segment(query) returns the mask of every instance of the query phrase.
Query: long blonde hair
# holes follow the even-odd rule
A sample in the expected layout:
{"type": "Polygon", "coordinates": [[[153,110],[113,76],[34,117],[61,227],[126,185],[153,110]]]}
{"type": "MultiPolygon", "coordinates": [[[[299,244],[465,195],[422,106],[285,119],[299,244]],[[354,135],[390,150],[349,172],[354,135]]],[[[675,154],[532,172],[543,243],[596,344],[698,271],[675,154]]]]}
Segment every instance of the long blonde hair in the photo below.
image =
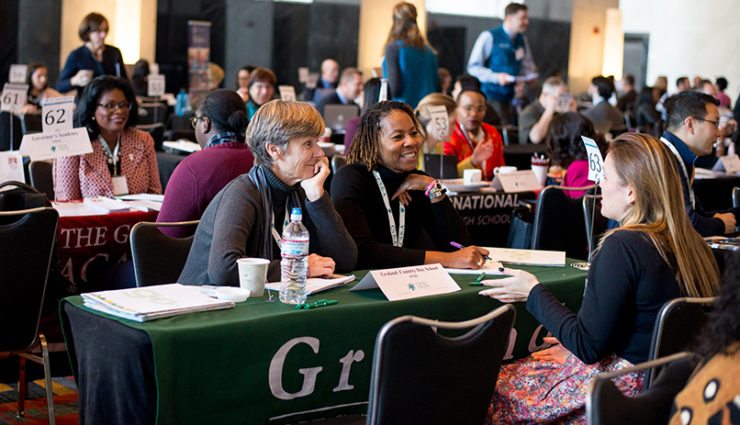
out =
{"type": "Polygon", "coordinates": [[[406,2],[400,2],[393,7],[393,23],[386,42],[386,46],[399,40],[403,41],[406,45],[418,48],[421,48],[427,45],[426,41],[421,33],[417,24],[417,12],[416,8],[413,4],[406,2]]]}
{"type": "Polygon", "coordinates": [[[620,220],[620,227],[607,233],[599,244],[599,249],[610,235],[621,230],[639,231],[648,236],[665,262],[676,268],[677,279],[682,293],[688,296],[697,297],[713,296],[718,290],[720,277],[717,265],[709,247],[691,225],[685,210],[681,187],[681,182],[674,159],[661,142],[647,135],[634,133],[624,133],[610,143],[608,154],[613,160],[619,180],[624,184],[631,186],[635,193],[635,202],[627,210],[620,220]]]}

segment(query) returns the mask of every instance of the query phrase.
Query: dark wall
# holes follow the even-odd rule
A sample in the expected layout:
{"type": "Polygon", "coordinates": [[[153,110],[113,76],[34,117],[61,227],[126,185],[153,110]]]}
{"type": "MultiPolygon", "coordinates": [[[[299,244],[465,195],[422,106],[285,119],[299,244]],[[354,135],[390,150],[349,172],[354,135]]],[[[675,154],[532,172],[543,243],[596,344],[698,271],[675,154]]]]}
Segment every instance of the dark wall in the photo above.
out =
{"type": "Polygon", "coordinates": [[[0,14],[3,18],[0,27],[0,83],[7,83],[10,65],[17,63],[17,54],[18,44],[17,46],[18,16],[19,4],[18,0],[2,0],[0,3],[0,14]]]}
{"type": "Polygon", "coordinates": [[[39,0],[29,1],[21,1],[19,7],[18,49],[18,63],[40,62],[46,64],[49,72],[48,77],[49,85],[54,86],[59,74],[60,65],[61,2],[57,0],[39,0]]]}

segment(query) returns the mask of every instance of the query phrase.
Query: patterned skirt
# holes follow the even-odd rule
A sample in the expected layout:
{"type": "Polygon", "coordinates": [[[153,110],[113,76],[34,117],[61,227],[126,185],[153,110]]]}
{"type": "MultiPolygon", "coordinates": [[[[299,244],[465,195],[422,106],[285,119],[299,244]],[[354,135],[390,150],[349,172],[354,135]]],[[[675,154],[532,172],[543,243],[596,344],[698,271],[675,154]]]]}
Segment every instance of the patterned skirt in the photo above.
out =
{"type": "MultiPolygon", "coordinates": [[[[535,360],[531,357],[524,358],[502,367],[488,414],[487,425],[500,424],[586,424],[585,403],[589,381],[598,374],[627,368],[633,366],[629,361],[620,358],[613,354],[594,364],[588,365],[580,361],[576,356],[569,354],[564,365],[555,362],[535,360]]],[[[636,396],[643,388],[644,378],[643,373],[631,373],[616,378],[614,382],[624,395],[636,396]]]]}

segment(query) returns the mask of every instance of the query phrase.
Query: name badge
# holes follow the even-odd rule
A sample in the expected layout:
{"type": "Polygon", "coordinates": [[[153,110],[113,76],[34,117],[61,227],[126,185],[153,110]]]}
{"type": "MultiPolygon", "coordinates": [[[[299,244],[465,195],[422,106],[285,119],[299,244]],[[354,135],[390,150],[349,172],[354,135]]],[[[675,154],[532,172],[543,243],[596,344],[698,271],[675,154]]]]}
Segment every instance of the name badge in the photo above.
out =
{"type": "Polygon", "coordinates": [[[126,176],[116,176],[112,178],[113,192],[114,196],[126,195],[129,194],[129,189],[128,189],[126,176]]]}

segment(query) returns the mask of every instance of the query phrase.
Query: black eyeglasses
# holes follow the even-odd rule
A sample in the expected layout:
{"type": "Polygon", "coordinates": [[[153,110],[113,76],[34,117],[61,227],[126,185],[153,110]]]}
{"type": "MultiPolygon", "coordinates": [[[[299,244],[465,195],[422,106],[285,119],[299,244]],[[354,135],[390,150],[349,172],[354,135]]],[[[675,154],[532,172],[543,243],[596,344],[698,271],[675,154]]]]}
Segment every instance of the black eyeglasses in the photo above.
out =
{"type": "Polygon", "coordinates": [[[190,117],[189,121],[194,130],[195,129],[199,120],[208,120],[208,118],[207,117],[202,115],[200,116],[195,115],[191,117],[190,117]]]}
{"type": "Polygon", "coordinates": [[[111,102],[112,103],[100,104],[99,102],[98,106],[104,108],[107,112],[112,112],[119,109],[124,110],[131,110],[132,106],[132,104],[128,102],[113,103],[111,102]]]}
{"type": "Polygon", "coordinates": [[[694,119],[706,122],[712,123],[715,127],[716,128],[718,128],[720,124],[720,121],[718,120],[716,121],[704,119],[703,118],[693,117],[694,119]]]}

